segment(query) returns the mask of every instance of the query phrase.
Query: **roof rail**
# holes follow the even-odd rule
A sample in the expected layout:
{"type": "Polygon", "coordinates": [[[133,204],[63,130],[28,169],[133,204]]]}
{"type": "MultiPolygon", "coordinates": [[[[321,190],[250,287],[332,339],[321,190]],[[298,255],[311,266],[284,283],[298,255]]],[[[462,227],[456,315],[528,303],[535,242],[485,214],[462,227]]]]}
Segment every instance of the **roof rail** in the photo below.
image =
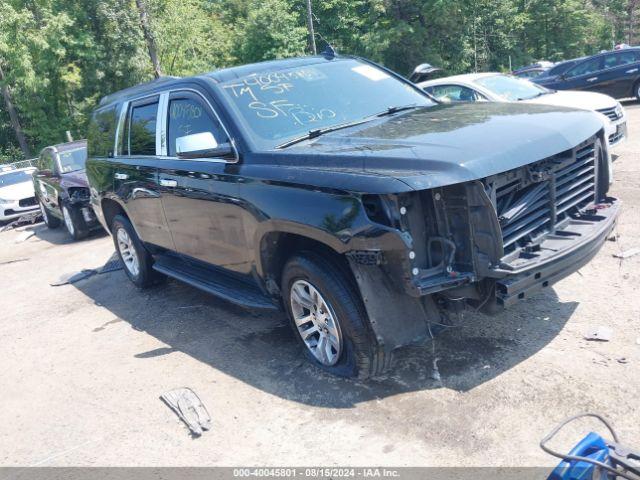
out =
{"type": "Polygon", "coordinates": [[[140,84],[121,90],[105,96],[99,101],[99,106],[103,106],[112,103],[120,98],[130,96],[134,94],[142,93],[153,90],[159,85],[171,82],[181,78],[176,76],[161,76],[159,78],[140,84]]]}

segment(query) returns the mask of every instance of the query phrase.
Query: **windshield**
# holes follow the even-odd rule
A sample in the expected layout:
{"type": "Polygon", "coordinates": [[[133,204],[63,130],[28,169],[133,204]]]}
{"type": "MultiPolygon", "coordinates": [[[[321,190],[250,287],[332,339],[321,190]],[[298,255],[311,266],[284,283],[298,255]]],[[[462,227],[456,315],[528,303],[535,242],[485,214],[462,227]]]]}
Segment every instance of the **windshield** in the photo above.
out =
{"type": "Polygon", "coordinates": [[[527,80],[505,75],[495,75],[493,76],[479,78],[474,82],[509,101],[525,100],[537,97],[550,91],[541,86],[533,83],[527,80]]]}
{"type": "Polygon", "coordinates": [[[8,173],[0,173],[0,188],[3,187],[20,183],[25,182],[31,181],[32,170],[27,171],[23,170],[21,171],[16,171],[8,173]]]}
{"type": "Polygon", "coordinates": [[[83,169],[85,168],[85,163],[87,155],[86,147],[82,147],[77,149],[60,152],[59,154],[61,173],[67,173],[83,169]]]}
{"type": "Polygon", "coordinates": [[[310,131],[352,122],[386,111],[389,107],[412,106],[431,106],[435,103],[410,85],[402,82],[376,67],[353,59],[324,62],[307,66],[269,71],[222,83],[222,89],[243,124],[264,147],[271,148],[293,138],[306,134],[310,131]]]}

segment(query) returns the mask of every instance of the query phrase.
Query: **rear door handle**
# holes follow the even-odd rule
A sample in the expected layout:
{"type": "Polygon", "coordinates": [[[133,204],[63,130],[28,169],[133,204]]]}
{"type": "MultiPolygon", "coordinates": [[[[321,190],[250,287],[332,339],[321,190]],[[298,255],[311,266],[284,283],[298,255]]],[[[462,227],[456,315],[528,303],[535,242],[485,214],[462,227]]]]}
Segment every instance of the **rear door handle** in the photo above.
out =
{"type": "Polygon", "coordinates": [[[129,179],[129,175],[124,173],[115,173],[114,177],[118,180],[125,180],[129,179]]]}
{"type": "Polygon", "coordinates": [[[589,82],[592,82],[597,80],[599,78],[597,77],[592,77],[590,78],[589,78],[585,81],[589,82]]]}
{"type": "Polygon", "coordinates": [[[638,71],[638,68],[632,68],[634,69],[627,70],[626,73],[629,74],[634,73],[638,71]]]}
{"type": "Polygon", "coordinates": [[[166,187],[177,187],[177,182],[176,180],[166,179],[162,178],[164,179],[160,179],[160,185],[166,187]]]}

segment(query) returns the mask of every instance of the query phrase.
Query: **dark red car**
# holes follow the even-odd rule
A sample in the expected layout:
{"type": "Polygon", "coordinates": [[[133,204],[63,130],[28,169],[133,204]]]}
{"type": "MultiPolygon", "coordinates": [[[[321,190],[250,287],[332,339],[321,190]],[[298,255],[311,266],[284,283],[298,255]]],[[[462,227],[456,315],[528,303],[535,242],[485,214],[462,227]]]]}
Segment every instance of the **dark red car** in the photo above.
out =
{"type": "Polygon", "coordinates": [[[90,197],[89,188],[85,171],[85,163],[87,155],[87,149],[86,140],[76,141],[47,147],[42,150],[36,163],[37,169],[33,174],[34,187],[37,200],[45,222],[49,228],[56,228],[63,222],[71,236],[76,240],[85,238],[93,228],[100,227],[89,201],[90,197]]]}

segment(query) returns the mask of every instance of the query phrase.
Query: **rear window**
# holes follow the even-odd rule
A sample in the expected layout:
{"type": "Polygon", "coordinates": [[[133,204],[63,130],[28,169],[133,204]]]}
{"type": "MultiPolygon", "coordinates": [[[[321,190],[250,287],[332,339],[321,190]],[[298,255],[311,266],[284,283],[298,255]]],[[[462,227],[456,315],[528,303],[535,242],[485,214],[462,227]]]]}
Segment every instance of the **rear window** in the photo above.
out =
{"type": "Polygon", "coordinates": [[[156,155],[156,129],[158,102],[148,104],[132,107],[129,128],[129,155],[156,155]]]}
{"type": "Polygon", "coordinates": [[[90,156],[97,157],[108,157],[113,156],[113,152],[116,126],[116,105],[99,110],[94,113],[88,130],[88,151],[90,156]]]}

